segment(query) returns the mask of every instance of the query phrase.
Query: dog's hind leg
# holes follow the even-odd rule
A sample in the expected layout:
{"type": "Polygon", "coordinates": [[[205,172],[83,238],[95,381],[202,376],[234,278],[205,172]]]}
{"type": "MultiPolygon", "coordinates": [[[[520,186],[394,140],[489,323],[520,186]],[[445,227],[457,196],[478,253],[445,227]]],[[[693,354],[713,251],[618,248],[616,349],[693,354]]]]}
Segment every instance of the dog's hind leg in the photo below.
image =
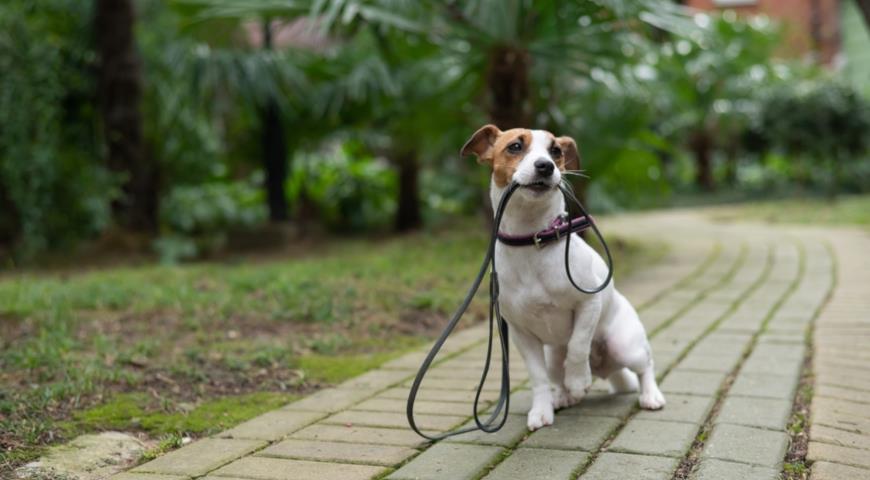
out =
{"type": "Polygon", "coordinates": [[[609,375],[608,377],[611,393],[624,393],[637,392],[639,389],[638,376],[630,370],[626,368],[622,368],[609,375]]]}
{"type": "Polygon", "coordinates": [[[662,408],[665,404],[665,399],[656,382],[654,364],[651,349],[644,330],[635,310],[624,298],[616,298],[619,303],[613,320],[618,328],[611,328],[609,335],[606,339],[608,356],[616,365],[627,368],[639,376],[640,382],[640,390],[639,403],[642,408],[653,410],[662,408]]]}

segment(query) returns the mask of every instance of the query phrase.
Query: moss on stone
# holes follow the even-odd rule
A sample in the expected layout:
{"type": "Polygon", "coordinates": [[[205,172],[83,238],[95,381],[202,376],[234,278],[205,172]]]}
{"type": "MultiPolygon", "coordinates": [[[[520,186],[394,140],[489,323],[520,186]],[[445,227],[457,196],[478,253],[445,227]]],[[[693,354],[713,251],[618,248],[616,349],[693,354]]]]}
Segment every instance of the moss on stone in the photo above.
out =
{"type": "Polygon", "coordinates": [[[203,402],[186,411],[164,411],[153,405],[148,396],[140,393],[124,394],[118,395],[103,404],[75,414],[73,420],[67,424],[69,430],[82,431],[114,429],[123,430],[133,427],[153,435],[161,435],[181,432],[190,434],[209,433],[224,430],[244,421],[293,401],[298,396],[273,392],[259,392],[245,395],[223,397],[203,402]]]}

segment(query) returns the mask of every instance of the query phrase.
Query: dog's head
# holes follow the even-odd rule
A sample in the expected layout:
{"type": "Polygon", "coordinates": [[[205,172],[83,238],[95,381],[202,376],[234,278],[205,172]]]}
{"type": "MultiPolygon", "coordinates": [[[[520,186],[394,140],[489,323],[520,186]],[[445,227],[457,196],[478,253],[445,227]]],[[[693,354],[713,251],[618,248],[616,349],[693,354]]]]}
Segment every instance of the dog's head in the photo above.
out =
{"type": "Polygon", "coordinates": [[[493,170],[493,181],[497,187],[504,188],[514,180],[533,196],[540,196],[556,190],[561,180],[562,172],[579,168],[579,155],[575,141],[569,137],[557,137],[547,131],[523,129],[519,128],[502,131],[493,125],[485,125],[472,135],[461,150],[462,155],[475,154],[479,162],[490,165],[493,170]]]}

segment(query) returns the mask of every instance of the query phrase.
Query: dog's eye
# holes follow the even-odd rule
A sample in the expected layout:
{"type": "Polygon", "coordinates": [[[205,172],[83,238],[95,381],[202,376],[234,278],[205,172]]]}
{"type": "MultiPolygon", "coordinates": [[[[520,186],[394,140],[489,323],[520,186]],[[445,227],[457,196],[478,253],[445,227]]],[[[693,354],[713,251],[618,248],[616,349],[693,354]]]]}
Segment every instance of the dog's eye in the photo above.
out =
{"type": "Polygon", "coordinates": [[[556,158],[560,158],[562,155],[562,151],[560,147],[553,145],[549,150],[549,152],[554,159],[556,158]]]}
{"type": "Polygon", "coordinates": [[[522,143],[517,141],[510,144],[509,144],[507,148],[509,152],[513,153],[517,153],[521,152],[523,148],[522,143]]]}

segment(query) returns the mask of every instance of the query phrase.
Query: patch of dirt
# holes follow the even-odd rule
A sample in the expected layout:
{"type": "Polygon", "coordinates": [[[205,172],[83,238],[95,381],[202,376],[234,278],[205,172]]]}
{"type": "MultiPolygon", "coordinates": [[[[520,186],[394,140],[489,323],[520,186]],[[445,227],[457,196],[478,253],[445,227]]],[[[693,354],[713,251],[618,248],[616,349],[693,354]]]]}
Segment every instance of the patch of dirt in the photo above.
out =
{"type": "Polygon", "coordinates": [[[0,350],[1,350],[32,333],[33,329],[31,324],[27,322],[25,317],[11,312],[0,312],[0,350]]]}

